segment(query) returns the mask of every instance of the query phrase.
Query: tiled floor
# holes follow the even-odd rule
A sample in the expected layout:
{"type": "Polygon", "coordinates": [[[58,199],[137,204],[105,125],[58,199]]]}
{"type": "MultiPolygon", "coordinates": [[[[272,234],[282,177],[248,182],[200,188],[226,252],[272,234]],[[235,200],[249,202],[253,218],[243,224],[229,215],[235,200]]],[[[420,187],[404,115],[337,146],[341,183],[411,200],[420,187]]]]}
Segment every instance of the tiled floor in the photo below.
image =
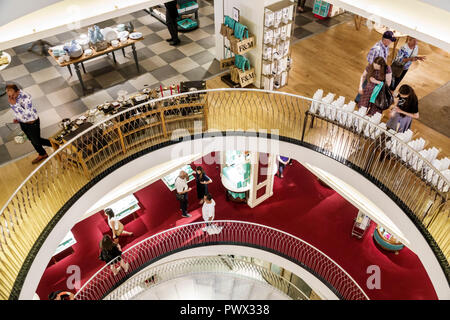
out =
{"type": "MultiPolygon", "coordinates": [[[[28,51],[30,43],[6,50],[12,57],[12,63],[0,73],[0,82],[7,81],[16,83],[25,91],[31,94],[36,105],[41,121],[42,136],[47,137],[56,132],[60,121],[64,118],[73,118],[105,101],[117,98],[117,92],[122,89],[130,93],[141,89],[144,85],[157,86],[161,85],[165,86],[183,81],[207,79],[220,73],[219,64],[215,58],[214,12],[211,0],[199,0],[199,12],[200,28],[194,31],[180,34],[181,45],[176,47],[171,46],[164,40],[170,37],[167,27],[144,11],[140,11],[96,24],[102,28],[132,21],[136,30],[143,33],[145,40],[136,44],[140,70],[138,74],[130,49],[126,49],[125,58],[120,51],[116,53],[117,65],[110,56],[104,56],[85,62],[86,74],[82,73],[83,80],[89,91],[87,95],[83,96],[81,87],[75,73],[71,76],[68,69],[57,66],[53,58],[49,56],[42,56],[28,51]]],[[[0,97],[0,165],[33,152],[30,142],[18,145],[14,141],[14,135],[20,132],[17,124],[11,124],[13,115],[5,96],[0,97]]],[[[324,21],[317,20],[309,10],[297,16],[294,32],[295,41],[322,31],[349,18],[345,15],[324,21]]],[[[54,46],[76,38],[79,33],[87,33],[85,29],[68,32],[45,39],[54,46]]]]}

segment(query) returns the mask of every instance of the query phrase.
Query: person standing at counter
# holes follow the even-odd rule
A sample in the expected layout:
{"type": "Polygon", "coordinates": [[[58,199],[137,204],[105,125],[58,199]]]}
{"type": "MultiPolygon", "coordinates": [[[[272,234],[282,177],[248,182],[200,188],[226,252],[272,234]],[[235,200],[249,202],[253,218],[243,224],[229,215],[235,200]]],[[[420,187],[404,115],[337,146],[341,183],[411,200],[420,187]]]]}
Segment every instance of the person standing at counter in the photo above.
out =
{"type": "Polygon", "coordinates": [[[169,45],[177,46],[180,42],[178,35],[178,27],[177,23],[178,13],[178,6],[177,1],[170,1],[165,3],[166,11],[166,24],[168,29],[171,36],[171,38],[166,40],[171,44],[169,45]]]}
{"type": "Polygon", "coordinates": [[[180,171],[179,176],[176,178],[175,183],[177,201],[178,199],[180,202],[180,206],[182,213],[182,217],[183,217],[187,218],[192,216],[187,212],[188,204],[188,192],[192,190],[192,188],[189,188],[187,182],[188,178],[188,174],[184,171],[180,171]]]}
{"type": "Polygon", "coordinates": [[[212,183],[212,179],[209,178],[206,174],[204,170],[200,165],[196,169],[196,178],[197,196],[200,201],[199,204],[203,204],[205,196],[208,194],[208,184],[212,183]]]}
{"type": "Polygon", "coordinates": [[[34,148],[38,154],[38,157],[33,160],[31,164],[36,164],[49,156],[43,147],[44,146],[52,147],[50,141],[41,137],[40,134],[40,120],[38,116],[37,111],[33,104],[31,95],[21,90],[14,84],[6,84],[6,92],[8,96],[8,101],[15,115],[14,123],[19,123],[22,130],[30,141],[34,148]]]}

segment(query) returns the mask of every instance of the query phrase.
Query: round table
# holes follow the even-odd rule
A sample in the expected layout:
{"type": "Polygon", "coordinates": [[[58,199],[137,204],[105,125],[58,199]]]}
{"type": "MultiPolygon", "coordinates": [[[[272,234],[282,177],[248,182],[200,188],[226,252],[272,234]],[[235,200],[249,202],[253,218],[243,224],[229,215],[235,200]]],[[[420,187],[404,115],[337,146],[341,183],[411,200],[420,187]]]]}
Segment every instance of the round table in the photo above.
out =
{"type": "Polygon", "coordinates": [[[392,31],[396,40],[394,43],[393,49],[390,55],[391,57],[391,62],[394,57],[395,51],[400,38],[408,36],[405,34],[401,33],[398,31],[379,24],[375,24],[374,27],[374,28],[378,33],[383,34],[387,31],[392,31]]]}
{"type": "MultiPolygon", "coordinates": [[[[0,71],[8,67],[11,62],[11,56],[7,52],[3,52],[2,57],[6,56],[8,59],[8,63],[0,66],[0,71]]],[[[6,84],[4,83],[0,83],[0,96],[2,96],[6,93],[5,88],[6,84]]]]}

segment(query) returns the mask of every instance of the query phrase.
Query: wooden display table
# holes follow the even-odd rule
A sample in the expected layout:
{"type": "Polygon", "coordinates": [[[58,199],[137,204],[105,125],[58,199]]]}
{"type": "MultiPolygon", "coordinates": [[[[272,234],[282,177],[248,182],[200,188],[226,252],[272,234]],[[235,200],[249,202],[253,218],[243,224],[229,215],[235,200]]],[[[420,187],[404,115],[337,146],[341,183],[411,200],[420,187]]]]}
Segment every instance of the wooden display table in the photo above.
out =
{"type": "Polygon", "coordinates": [[[93,52],[92,54],[88,56],[83,53],[81,57],[73,59],[70,59],[70,61],[60,63],[57,57],[54,56],[51,49],[48,50],[49,54],[54,58],[57,64],[61,67],[68,67],[70,73],[72,76],[71,65],[75,65],[74,66],[76,73],[84,94],[86,94],[86,89],[84,83],[82,79],[80,70],[79,66],[81,63],[84,73],[86,73],[83,63],[91,59],[96,58],[100,56],[105,55],[112,53],[113,58],[115,64],[116,62],[115,54],[114,52],[118,50],[122,50],[124,57],[125,53],[124,49],[129,46],[131,46],[137,70],[139,73],[139,68],[137,55],[136,50],[135,43],[144,40],[143,36],[142,38],[134,40],[129,38],[126,43],[123,44],[121,43],[116,47],[109,45],[109,47],[102,51],[96,51],[95,49],[91,48],[93,52]]]}

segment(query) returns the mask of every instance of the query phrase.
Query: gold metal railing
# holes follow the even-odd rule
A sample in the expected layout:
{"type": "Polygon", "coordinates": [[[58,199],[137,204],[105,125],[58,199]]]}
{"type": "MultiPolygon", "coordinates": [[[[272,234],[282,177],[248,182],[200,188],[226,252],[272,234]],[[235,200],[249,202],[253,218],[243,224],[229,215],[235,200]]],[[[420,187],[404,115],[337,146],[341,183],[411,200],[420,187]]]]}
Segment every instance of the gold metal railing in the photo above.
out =
{"type": "MultiPolygon", "coordinates": [[[[132,155],[149,152],[148,148],[167,143],[175,138],[193,134],[197,131],[247,131],[276,130],[280,137],[288,138],[351,166],[376,183],[395,200],[399,203],[416,223],[431,235],[428,240],[432,245],[434,240],[438,247],[434,248],[448,275],[448,261],[444,258],[450,256],[449,232],[448,181],[416,152],[410,153],[422,160],[425,169],[418,173],[394,156],[389,156],[388,142],[397,140],[392,135],[382,130],[382,135],[375,138],[368,138],[353,128],[347,128],[331,120],[315,116],[315,124],[311,123],[312,117],[305,115],[312,100],[294,95],[256,90],[216,89],[152,100],[133,107],[102,121],[61,146],[26,179],[11,197],[0,213],[0,299],[18,298],[24,278],[40,245],[79,192],[105,175],[132,155]],[[430,171],[437,183],[430,183],[426,181],[430,171]],[[445,257],[439,257],[439,247],[445,257]]],[[[360,118],[365,125],[372,126],[367,120],[360,118]]]]}

